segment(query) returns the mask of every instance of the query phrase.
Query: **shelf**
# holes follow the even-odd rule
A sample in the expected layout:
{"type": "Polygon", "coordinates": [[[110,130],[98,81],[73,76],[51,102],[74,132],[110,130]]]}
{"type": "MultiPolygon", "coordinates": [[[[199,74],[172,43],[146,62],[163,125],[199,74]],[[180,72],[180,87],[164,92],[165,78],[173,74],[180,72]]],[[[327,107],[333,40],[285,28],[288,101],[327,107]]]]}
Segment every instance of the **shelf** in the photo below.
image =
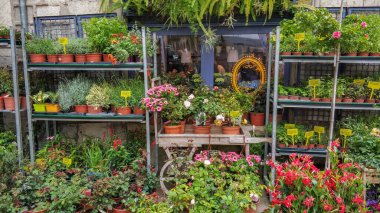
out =
{"type": "Polygon", "coordinates": [[[80,71],[78,70],[87,71],[118,71],[116,70],[123,71],[138,71],[143,72],[143,63],[125,63],[113,65],[113,64],[106,62],[103,62],[99,63],[69,63],[65,64],[59,63],[28,63],[28,71],[40,71],[51,70],[74,71],[80,71]]]}
{"type": "Polygon", "coordinates": [[[339,63],[352,64],[358,64],[356,63],[365,64],[380,64],[380,57],[376,56],[342,56],[341,55],[339,63]]]}
{"type": "MultiPolygon", "coordinates": [[[[192,125],[186,125],[185,132],[184,134],[167,134],[159,133],[158,138],[158,145],[161,147],[200,147],[203,145],[240,145],[258,143],[264,143],[262,142],[270,143],[272,139],[263,137],[252,137],[250,133],[252,126],[242,126],[240,135],[228,135],[222,134],[221,127],[215,125],[211,125],[211,134],[194,134],[192,125]]],[[[256,134],[259,134],[259,131],[256,131],[256,134]]]]}
{"type": "Polygon", "coordinates": [[[39,113],[36,113],[32,114],[32,120],[35,121],[41,120],[50,121],[84,121],[82,122],[88,121],[109,122],[135,122],[140,123],[144,122],[145,118],[145,116],[141,115],[137,115],[133,114],[122,116],[110,114],[98,114],[88,115],[72,113],[61,113],[53,114],[39,113]]]}
{"type": "MultiPolygon", "coordinates": [[[[280,56],[281,60],[281,61],[291,63],[334,63],[334,56],[301,56],[292,55],[288,56],[280,56]]],[[[380,64],[380,57],[378,56],[342,56],[341,55],[339,63],[352,64],[358,64],[356,63],[365,64],[380,64]]]]}
{"type": "Polygon", "coordinates": [[[290,148],[276,148],[276,156],[287,156],[293,153],[300,154],[306,154],[315,157],[326,157],[327,152],[326,149],[308,149],[290,148]]]}
{"type": "MultiPolygon", "coordinates": [[[[0,113],[10,113],[14,114],[15,113],[14,109],[13,111],[7,110],[0,110],[0,113]]],[[[23,109],[18,110],[21,112],[22,112],[26,111],[23,109]]]]}
{"type": "MultiPolygon", "coordinates": [[[[278,107],[281,108],[300,108],[321,109],[331,109],[331,102],[316,102],[306,101],[286,100],[278,100],[278,107]]],[[[348,103],[338,102],[340,103],[336,103],[336,109],[347,110],[365,110],[376,111],[380,110],[380,103],[348,103]]]]}

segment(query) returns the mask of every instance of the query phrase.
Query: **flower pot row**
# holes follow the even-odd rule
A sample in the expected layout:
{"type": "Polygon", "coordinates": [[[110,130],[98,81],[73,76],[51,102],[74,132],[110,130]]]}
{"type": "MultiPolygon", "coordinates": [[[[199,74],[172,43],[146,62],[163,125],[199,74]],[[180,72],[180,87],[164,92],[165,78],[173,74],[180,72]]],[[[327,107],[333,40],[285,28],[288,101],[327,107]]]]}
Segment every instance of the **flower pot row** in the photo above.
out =
{"type": "MultiPolygon", "coordinates": [[[[15,101],[14,97],[4,97],[0,96],[0,110],[14,111],[15,109],[15,101]]],[[[20,97],[20,102],[19,100],[20,105],[20,109],[25,110],[27,108],[26,105],[26,97],[22,97],[24,96],[20,97]]]]}
{"type": "MultiPolygon", "coordinates": [[[[303,101],[322,102],[327,102],[327,103],[331,102],[331,98],[315,98],[296,96],[292,95],[288,96],[280,95],[278,97],[279,100],[286,100],[299,101],[303,101]]],[[[379,103],[380,101],[380,100],[371,99],[373,100],[367,99],[362,99],[344,98],[337,98],[335,99],[337,103],[342,103],[340,102],[347,103],[379,103]]]]}
{"type": "MultiPolygon", "coordinates": [[[[292,55],[299,56],[303,55],[306,56],[333,56],[336,54],[333,52],[326,53],[322,53],[304,52],[281,52],[280,55],[284,56],[288,56],[292,55]]],[[[366,52],[368,53],[346,53],[341,55],[346,56],[378,56],[376,57],[380,56],[380,53],[370,53],[366,52]]]]}
{"type": "MultiPolygon", "coordinates": [[[[185,130],[185,123],[184,121],[177,125],[164,125],[164,130],[165,134],[184,134],[185,130]]],[[[230,135],[237,135],[241,134],[240,129],[241,129],[240,126],[221,126],[221,131],[223,134],[230,135]]],[[[211,125],[197,126],[199,125],[193,125],[193,130],[192,130],[194,134],[211,134],[211,125]]]]}
{"type": "MultiPolygon", "coordinates": [[[[99,107],[87,105],[77,105],[73,107],[74,111],[75,112],[79,114],[99,114],[105,112],[105,111],[103,107],[99,107]]],[[[44,112],[51,113],[57,113],[61,111],[59,104],[43,103],[45,104],[33,104],[34,110],[35,112],[40,113],[46,113],[44,112]]],[[[113,112],[117,114],[118,115],[127,115],[132,114],[132,107],[111,107],[111,112],[113,112]]],[[[145,111],[138,107],[133,108],[133,114],[141,115],[145,114],[145,111]]]]}
{"type": "Polygon", "coordinates": [[[300,145],[296,144],[294,145],[290,144],[287,146],[286,144],[282,143],[278,143],[278,148],[291,148],[308,149],[326,149],[326,145],[322,144],[307,144],[309,145],[301,144],[300,145]]]}
{"type": "MultiPolygon", "coordinates": [[[[30,62],[33,63],[46,63],[44,62],[53,63],[75,63],[73,62],[80,63],[90,63],[107,62],[111,63],[112,61],[112,57],[108,54],[94,53],[90,53],[92,54],[30,54],[30,62]]],[[[137,56],[130,56],[127,61],[130,62],[140,62],[140,58],[137,56]]]]}

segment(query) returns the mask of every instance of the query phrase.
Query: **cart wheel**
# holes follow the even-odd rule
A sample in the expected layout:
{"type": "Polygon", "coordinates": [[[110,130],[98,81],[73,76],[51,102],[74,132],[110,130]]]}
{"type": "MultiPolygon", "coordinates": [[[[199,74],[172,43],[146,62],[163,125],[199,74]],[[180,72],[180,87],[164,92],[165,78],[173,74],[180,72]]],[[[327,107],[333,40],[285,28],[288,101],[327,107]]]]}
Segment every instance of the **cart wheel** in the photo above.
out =
{"type": "Polygon", "coordinates": [[[179,171],[183,170],[190,167],[188,166],[194,162],[192,161],[183,161],[184,157],[179,157],[174,160],[175,159],[171,159],[166,162],[161,169],[160,174],[160,184],[162,191],[166,194],[167,194],[169,190],[175,186],[175,184],[174,179],[176,175],[179,175],[179,171]]]}

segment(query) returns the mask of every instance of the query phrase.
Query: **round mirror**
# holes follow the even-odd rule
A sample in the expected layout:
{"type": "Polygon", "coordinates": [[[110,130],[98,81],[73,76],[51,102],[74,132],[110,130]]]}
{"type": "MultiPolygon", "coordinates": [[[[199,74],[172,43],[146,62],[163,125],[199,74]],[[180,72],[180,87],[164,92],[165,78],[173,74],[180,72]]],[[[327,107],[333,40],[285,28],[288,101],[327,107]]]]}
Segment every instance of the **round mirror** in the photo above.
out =
{"type": "Polygon", "coordinates": [[[235,91],[239,92],[243,92],[256,93],[261,90],[262,86],[265,82],[265,67],[263,63],[258,59],[253,56],[245,56],[238,61],[234,66],[232,70],[232,75],[231,84],[235,91]]]}

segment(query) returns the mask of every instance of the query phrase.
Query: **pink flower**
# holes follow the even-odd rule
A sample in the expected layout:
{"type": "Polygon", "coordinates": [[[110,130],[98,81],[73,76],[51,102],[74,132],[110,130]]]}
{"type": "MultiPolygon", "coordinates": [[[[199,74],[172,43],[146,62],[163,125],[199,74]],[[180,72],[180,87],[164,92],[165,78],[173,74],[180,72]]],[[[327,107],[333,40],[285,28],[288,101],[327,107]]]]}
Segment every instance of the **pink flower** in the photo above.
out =
{"type": "Polygon", "coordinates": [[[253,167],[252,166],[254,165],[253,162],[248,162],[249,166],[253,167]]]}
{"type": "Polygon", "coordinates": [[[336,31],[332,33],[334,34],[332,35],[335,39],[339,39],[341,36],[341,32],[340,31],[336,31]]]}
{"type": "Polygon", "coordinates": [[[249,156],[247,156],[246,159],[247,162],[250,162],[251,161],[251,157],[249,156]]]}
{"type": "Polygon", "coordinates": [[[314,199],[315,198],[311,196],[311,197],[306,198],[303,203],[308,209],[312,207],[313,205],[314,199]]]}
{"type": "Polygon", "coordinates": [[[361,206],[359,205],[363,203],[363,199],[362,198],[357,195],[359,194],[356,194],[354,198],[353,197],[352,202],[358,204],[356,205],[361,206]]]}
{"type": "Polygon", "coordinates": [[[216,91],[214,90],[218,90],[218,86],[214,86],[213,90],[216,91]]]}
{"type": "Polygon", "coordinates": [[[361,27],[366,28],[367,27],[367,23],[366,22],[362,22],[361,25],[361,27]]]}

